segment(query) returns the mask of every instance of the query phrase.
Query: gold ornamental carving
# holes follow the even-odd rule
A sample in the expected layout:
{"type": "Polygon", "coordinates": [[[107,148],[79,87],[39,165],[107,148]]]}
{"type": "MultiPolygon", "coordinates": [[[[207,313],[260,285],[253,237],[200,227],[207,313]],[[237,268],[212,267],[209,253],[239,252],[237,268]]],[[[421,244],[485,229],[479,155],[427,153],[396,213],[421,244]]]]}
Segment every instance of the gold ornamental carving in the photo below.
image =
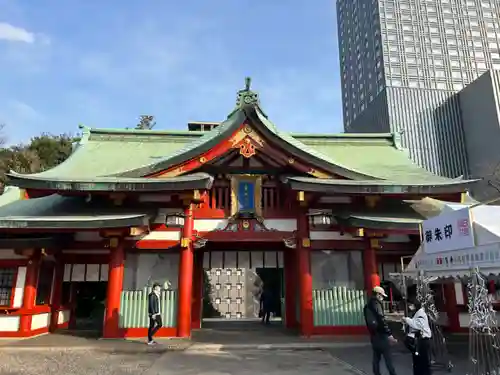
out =
{"type": "Polygon", "coordinates": [[[254,131],[250,125],[246,124],[232,136],[230,140],[231,148],[240,148],[240,154],[246,158],[249,158],[255,155],[257,148],[260,148],[264,146],[264,142],[262,138],[254,131]]]}
{"type": "Polygon", "coordinates": [[[323,179],[330,178],[331,178],[331,175],[325,173],[317,170],[313,168],[310,168],[308,172],[308,174],[309,174],[317,178],[323,179]]]}

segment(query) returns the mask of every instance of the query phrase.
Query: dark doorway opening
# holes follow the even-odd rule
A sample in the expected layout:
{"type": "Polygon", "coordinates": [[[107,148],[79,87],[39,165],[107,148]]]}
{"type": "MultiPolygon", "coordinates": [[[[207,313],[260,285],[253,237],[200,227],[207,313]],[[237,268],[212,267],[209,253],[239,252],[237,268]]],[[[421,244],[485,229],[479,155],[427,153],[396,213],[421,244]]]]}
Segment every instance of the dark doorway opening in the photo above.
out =
{"type": "Polygon", "coordinates": [[[105,303],[107,291],[107,282],[71,282],[72,286],[74,299],[74,309],[72,313],[74,314],[73,324],[70,328],[74,330],[83,331],[87,331],[102,332],[103,326],[105,303]]]}
{"type": "Polygon", "coordinates": [[[284,272],[283,268],[256,268],[256,273],[259,277],[265,287],[271,295],[273,300],[273,312],[275,317],[282,317],[281,305],[281,301],[284,296],[284,272]]]}

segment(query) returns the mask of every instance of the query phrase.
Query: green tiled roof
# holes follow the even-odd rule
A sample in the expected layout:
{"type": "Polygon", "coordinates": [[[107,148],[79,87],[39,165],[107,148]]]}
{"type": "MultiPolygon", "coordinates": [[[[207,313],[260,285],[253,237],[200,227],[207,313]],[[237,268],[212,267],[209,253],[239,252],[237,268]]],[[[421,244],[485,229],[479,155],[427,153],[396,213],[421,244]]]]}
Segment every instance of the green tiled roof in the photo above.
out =
{"type": "Polygon", "coordinates": [[[0,207],[0,228],[39,229],[55,229],[59,228],[70,229],[81,229],[112,228],[128,226],[145,226],[149,224],[149,214],[141,211],[124,213],[122,207],[109,206],[109,202],[92,201],[88,203],[83,196],[73,197],[65,197],[55,194],[50,196],[25,200],[19,200],[0,207]]]}
{"type": "MultiPolygon", "coordinates": [[[[224,128],[220,126],[209,132],[187,132],[113,129],[85,129],[82,140],[67,161],[52,169],[29,176],[51,179],[57,178],[84,179],[107,176],[126,176],[132,171],[142,170],[146,175],[153,166],[161,162],[170,164],[181,156],[198,150],[200,146],[210,144],[222,135],[224,128]]],[[[356,179],[374,179],[413,182],[417,181],[448,182],[451,180],[432,174],[412,163],[405,152],[397,148],[390,134],[365,135],[361,134],[337,134],[311,135],[280,132],[269,126],[282,139],[296,148],[326,162],[360,175],[356,179]]]]}
{"type": "Polygon", "coordinates": [[[409,158],[408,153],[397,145],[394,138],[391,134],[360,134],[318,135],[294,134],[295,138],[341,165],[345,165],[354,171],[371,176],[376,179],[406,182],[439,181],[449,181],[449,179],[435,175],[413,163],[409,158]]]}
{"type": "Polygon", "coordinates": [[[0,207],[4,206],[10,203],[20,200],[23,190],[17,187],[13,186],[6,186],[4,190],[3,194],[0,195],[0,207]]]}
{"type": "Polygon", "coordinates": [[[187,145],[198,140],[203,133],[199,132],[185,132],[115,129],[94,129],[84,128],[82,139],[71,156],[66,161],[52,169],[36,174],[30,175],[46,178],[75,178],[82,179],[113,175],[154,163],[168,155],[174,154],[187,145]]]}
{"type": "Polygon", "coordinates": [[[280,131],[268,118],[261,108],[257,94],[246,89],[239,91],[237,108],[221,123],[210,132],[188,132],[112,129],[84,129],[82,139],[71,156],[62,164],[50,170],[28,176],[35,179],[82,181],[107,177],[113,177],[127,179],[140,178],[170,168],[207,151],[229,137],[247,119],[266,137],[272,139],[276,147],[281,147],[293,157],[308,159],[313,167],[354,180],[386,180],[409,184],[423,182],[448,184],[452,180],[434,175],[412,163],[405,152],[400,149],[396,137],[390,134],[293,134],[280,131]]]}
{"type": "Polygon", "coordinates": [[[425,218],[416,212],[406,203],[399,201],[383,201],[374,208],[366,210],[362,212],[352,211],[339,212],[334,215],[338,222],[347,226],[375,229],[389,229],[418,230],[418,226],[425,218]]]}
{"type": "Polygon", "coordinates": [[[419,224],[424,220],[416,215],[408,215],[402,214],[400,215],[392,213],[381,213],[374,215],[351,215],[345,218],[338,218],[338,221],[348,226],[359,227],[371,229],[407,230],[418,230],[419,224]]]}

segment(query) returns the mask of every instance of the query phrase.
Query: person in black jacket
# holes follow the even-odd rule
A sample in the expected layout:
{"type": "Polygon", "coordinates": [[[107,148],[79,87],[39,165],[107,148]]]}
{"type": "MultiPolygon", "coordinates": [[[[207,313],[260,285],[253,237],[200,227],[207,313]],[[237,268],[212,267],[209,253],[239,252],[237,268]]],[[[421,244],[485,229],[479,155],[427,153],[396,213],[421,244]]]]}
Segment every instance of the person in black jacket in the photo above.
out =
{"type": "Polygon", "coordinates": [[[372,366],[374,375],[380,375],[380,361],[383,356],[389,375],[396,375],[391,356],[391,345],[398,341],[393,336],[385,318],[383,308],[382,302],[387,296],[383,288],[378,286],[373,289],[373,295],[365,306],[364,309],[364,315],[367,327],[370,335],[373,353],[373,359],[372,366]]]}
{"type": "Polygon", "coordinates": [[[260,312],[262,320],[261,322],[264,324],[269,325],[270,323],[270,318],[273,307],[273,300],[272,295],[269,289],[269,288],[264,285],[263,286],[262,291],[260,297],[260,312]]]}
{"type": "Polygon", "coordinates": [[[148,314],[149,318],[148,339],[148,345],[153,345],[157,343],[153,339],[153,337],[156,333],[162,326],[162,322],[160,308],[160,298],[161,288],[160,284],[156,283],[153,286],[152,291],[148,297],[148,314]]]}

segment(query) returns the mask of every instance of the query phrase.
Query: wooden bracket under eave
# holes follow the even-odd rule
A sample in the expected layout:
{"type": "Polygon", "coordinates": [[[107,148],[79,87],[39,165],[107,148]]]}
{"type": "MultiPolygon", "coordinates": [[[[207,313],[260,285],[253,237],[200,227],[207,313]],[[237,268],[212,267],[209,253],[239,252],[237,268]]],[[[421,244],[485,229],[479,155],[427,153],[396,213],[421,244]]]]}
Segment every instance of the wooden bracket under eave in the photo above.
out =
{"type": "Polygon", "coordinates": [[[298,191],[297,194],[297,201],[302,202],[306,201],[305,200],[305,192],[303,191],[298,191]]]}
{"type": "Polygon", "coordinates": [[[148,233],[149,232],[149,228],[143,227],[133,227],[129,228],[129,236],[135,237],[136,236],[140,236],[148,233]]]}
{"type": "Polygon", "coordinates": [[[120,240],[118,237],[113,237],[109,239],[109,247],[112,248],[117,248],[119,246],[120,240]]]}
{"type": "Polygon", "coordinates": [[[126,197],[126,194],[122,193],[112,193],[111,195],[110,193],[110,198],[115,206],[121,206],[126,197]]]}
{"type": "Polygon", "coordinates": [[[370,238],[370,247],[373,249],[378,249],[380,248],[380,244],[379,239],[375,238],[370,238]]]}
{"type": "Polygon", "coordinates": [[[369,208],[373,208],[377,205],[381,198],[380,196],[374,196],[370,195],[372,196],[365,196],[365,201],[367,205],[369,208]]]}
{"type": "Polygon", "coordinates": [[[189,192],[183,193],[179,195],[180,200],[182,200],[184,204],[197,203],[202,203],[203,201],[203,194],[198,190],[194,190],[189,192]]]}
{"type": "Polygon", "coordinates": [[[104,238],[121,237],[123,237],[127,235],[128,234],[128,230],[126,229],[106,229],[100,231],[100,236],[104,238]]]}
{"type": "Polygon", "coordinates": [[[302,238],[301,243],[302,243],[302,247],[305,248],[310,248],[311,246],[311,242],[310,238],[302,238]]]}

